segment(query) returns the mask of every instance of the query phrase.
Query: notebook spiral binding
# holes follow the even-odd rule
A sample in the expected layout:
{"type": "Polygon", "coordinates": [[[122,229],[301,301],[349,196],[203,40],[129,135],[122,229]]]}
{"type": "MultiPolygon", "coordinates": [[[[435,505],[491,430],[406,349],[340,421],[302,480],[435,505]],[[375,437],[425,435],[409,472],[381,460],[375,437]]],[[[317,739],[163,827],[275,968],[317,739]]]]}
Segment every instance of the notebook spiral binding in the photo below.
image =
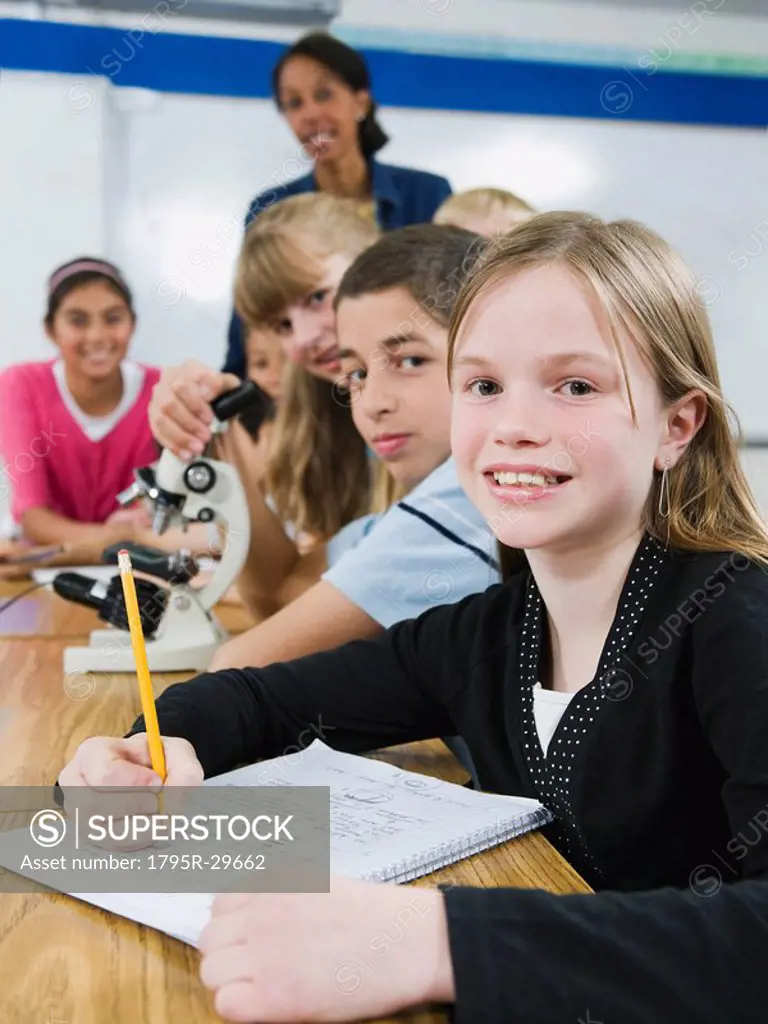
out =
{"type": "Polygon", "coordinates": [[[382,869],[365,873],[359,877],[365,881],[402,883],[410,881],[517,837],[554,820],[553,814],[544,806],[501,828],[497,825],[476,830],[464,837],[460,842],[449,844],[444,843],[427,849],[401,861],[390,864],[382,869]]]}

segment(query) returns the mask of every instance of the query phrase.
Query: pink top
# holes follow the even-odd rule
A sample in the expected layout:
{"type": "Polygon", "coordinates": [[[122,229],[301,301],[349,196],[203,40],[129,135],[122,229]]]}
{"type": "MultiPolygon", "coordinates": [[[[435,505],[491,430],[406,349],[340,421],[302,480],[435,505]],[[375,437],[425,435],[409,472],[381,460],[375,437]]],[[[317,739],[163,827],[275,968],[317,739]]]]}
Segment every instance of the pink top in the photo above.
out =
{"type": "Polygon", "coordinates": [[[20,524],[22,514],[30,508],[43,507],[78,522],[104,522],[118,507],[115,496],[133,483],[133,469],[156,462],[160,450],[151,434],[148,421],[148,407],[153,387],[160,375],[160,369],[143,366],[144,380],[137,398],[124,415],[100,441],[93,441],[86,435],[65,404],[53,373],[54,360],[15,365],[0,373],[0,450],[5,466],[0,477],[0,493],[12,492],[11,510],[14,520],[20,524]]]}

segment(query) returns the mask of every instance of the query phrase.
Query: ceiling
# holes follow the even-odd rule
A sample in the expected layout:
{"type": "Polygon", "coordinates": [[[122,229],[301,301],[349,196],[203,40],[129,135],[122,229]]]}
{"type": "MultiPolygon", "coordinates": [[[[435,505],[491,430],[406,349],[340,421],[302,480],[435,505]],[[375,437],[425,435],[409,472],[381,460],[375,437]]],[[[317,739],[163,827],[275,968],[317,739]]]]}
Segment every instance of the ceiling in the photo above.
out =
{"type": "MultiPolygon", "coordinates": [[[[610,7],[646,8],[653,7],[666,9],[681,15],[692,6],[689,0],[560,0],[560,2],[570,3],[574,5],[599,4],[610,7]]],[[[768,17],[768,0],[725,0],[721,4],[720,0],[707,0],[707,4],[713,14],[717,11],[730,15],[749,15],[753,17],[768,17]]]]}

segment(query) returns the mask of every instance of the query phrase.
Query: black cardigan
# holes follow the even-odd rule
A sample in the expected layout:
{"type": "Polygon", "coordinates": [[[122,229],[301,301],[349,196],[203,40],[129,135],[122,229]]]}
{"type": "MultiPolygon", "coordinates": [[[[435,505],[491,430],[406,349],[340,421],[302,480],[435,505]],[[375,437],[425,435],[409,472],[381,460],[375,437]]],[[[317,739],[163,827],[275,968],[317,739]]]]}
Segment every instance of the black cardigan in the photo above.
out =
{"type": "MultiPolygon", "coordinates": [[[[528,571],[456,605],[436,608],[373,639],[264,669],[228,670],[169,687],[156,702],[161,732],[190,739],[208,776],[309,743],[318,733],[331,746],[351,752],[458,732],[467,741],[484,790],[539,797],[558,814],[548,836],[595,888],[628,891],[693,886],[691,911],[680,920],[696,922],[716,871],[724,882],[765,875],[768,857],[768,627],[768,575],[741,555],[664,552],[646,537],[634,557],[594,681],[572,699],[543,759],[533,723],[531,689],[547,630],[537,586],[528,571]]],[[[448,897],[452,944],[462,957],[459,992],[465,990],[464,1007],[471,1007],[467,966],[485,954],[497,961],[496,994],[500,1006],[528,1014],[535,999],[509,1000],[511,982],[501,932],[516,949],[514,906],[538,908],[530,893],[455,890],[448,897]],[[461,936],[496,933],[493,946],[461,936]],[[457,933],[458,922],[474,915],[476,922],[457,933]]],[[[612,896],[604,896],[577,913],[574,936],[612,896]]],[[[558,909],[541,915],[559,922],[569,901],[555,900],[558,909]]],[[[636,902],[635,919],[652,921],[636,902]]],[[[655,893],[662,911],[672,897],[655,893]]],[[[622,1004],[623,1020],[639,1020],[622,1004]]],[[[144,730],[140,718],[130,733],[144,730]]],[[[585,955],[571,951],[581,965],[585,955]]]]}

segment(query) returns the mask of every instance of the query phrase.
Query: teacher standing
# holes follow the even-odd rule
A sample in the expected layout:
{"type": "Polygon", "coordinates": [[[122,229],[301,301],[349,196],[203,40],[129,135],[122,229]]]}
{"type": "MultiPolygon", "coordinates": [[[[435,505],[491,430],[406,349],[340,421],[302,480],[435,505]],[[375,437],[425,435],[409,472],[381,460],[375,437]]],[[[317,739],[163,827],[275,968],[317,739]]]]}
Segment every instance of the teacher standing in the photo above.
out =
{"type": "MultiPolygon", "coordinates": [[[[355,50],[326,33],[313,33],[300,39],[283,54],[272,72],[273,99],[305,152],[315,162],[312,173],[260,194],[252,201],[245,222],[246,229],[259,212],[283,198],[312,190],[372,201],[379,225],[385,231],[431,220],[438,207],[452,191],[447,179],[425,171],[380,163],[374,156],[389,140],[376,118],[376,104],[372,97],[370,75],[364,58],[355,50]]],[[[234,312],[230,324],[225,370],[244,377],[245,367],[242,324],[234,312]]]]}

